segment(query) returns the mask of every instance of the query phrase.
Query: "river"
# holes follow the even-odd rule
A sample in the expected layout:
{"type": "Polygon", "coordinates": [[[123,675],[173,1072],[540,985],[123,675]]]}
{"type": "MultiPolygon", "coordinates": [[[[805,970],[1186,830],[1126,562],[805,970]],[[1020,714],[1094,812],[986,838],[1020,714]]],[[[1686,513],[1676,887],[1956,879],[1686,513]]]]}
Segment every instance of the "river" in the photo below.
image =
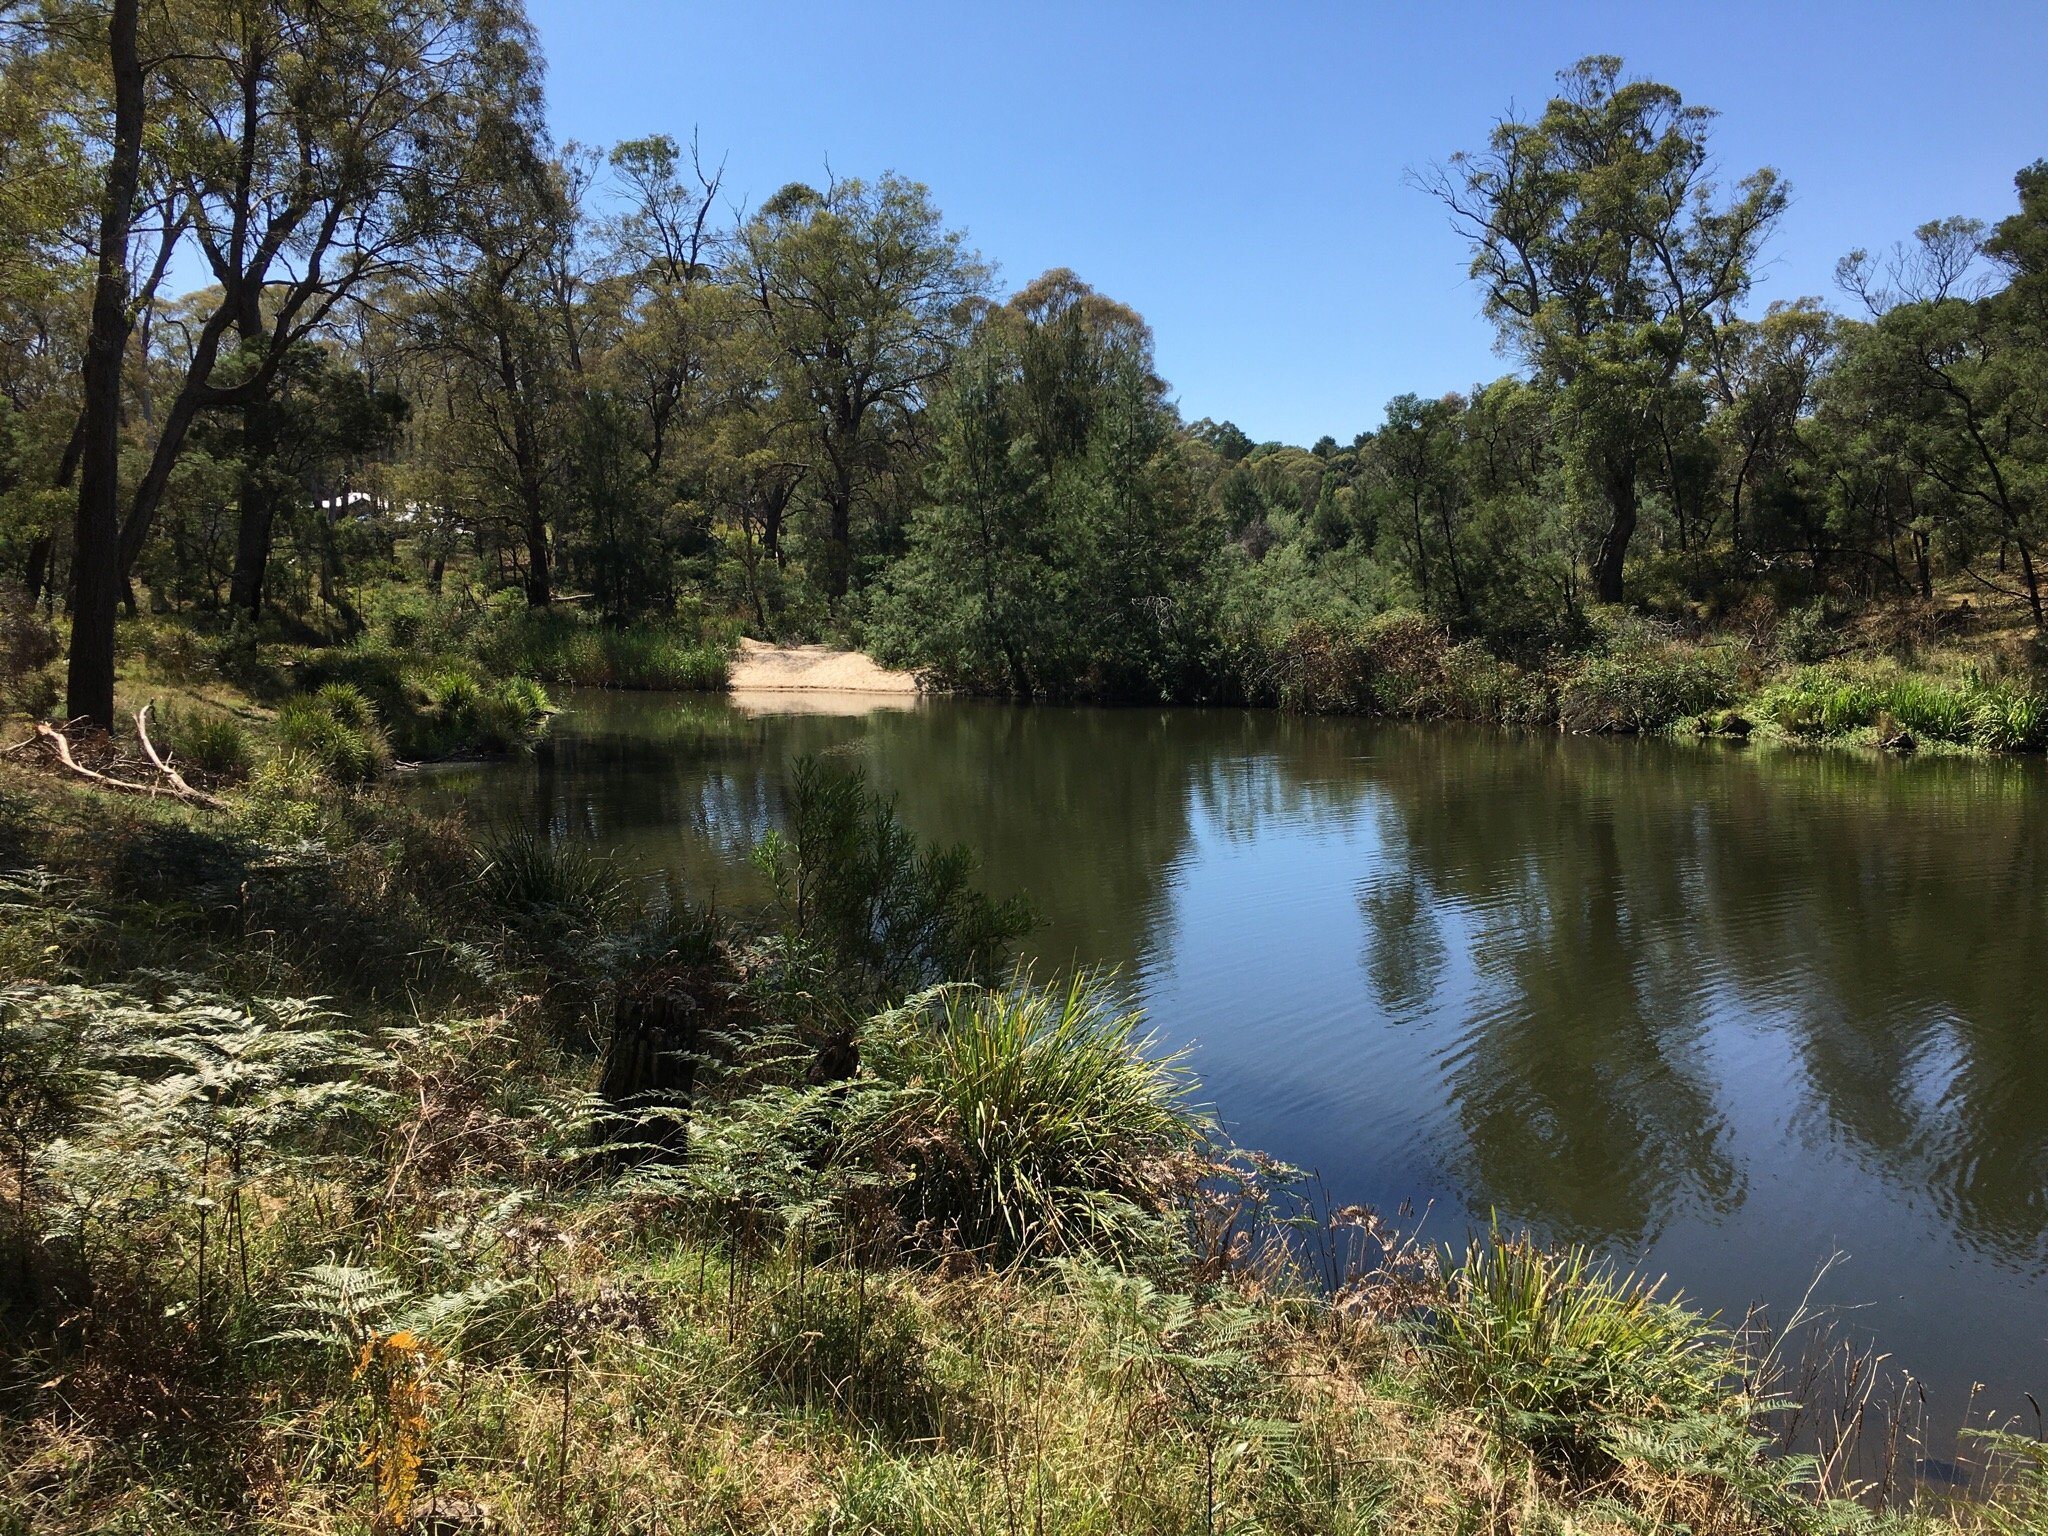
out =
{"type": "Polygon", "coordinates": [[[1095,710],[786,696],[739,704],[711,696],[579,695],[533,760],[430,774],[421,793],[465,808],[478,825],[520,821],[612,851],[631,871],[673,871],[697,897],[740,908],[762,894],[744,854],[776,820],[787,761],[800,752],[843,754],[864,764],[922,836],[974,846],[990,890],[1028,894],[1041,921],[1026,947],[1041,971],[1073,962],[1119,966],[1165,1045],[1191,1047],[1206,1100],[1234,1138],[1320,1173],[1334,1199],[1426,1212],[1424,1233],[1451,1242],[1495,1213],[1671,1276],[1696,1303],[1737,1319],[1753,1301],[1786,1311],[1835,1253],[1817,1297],[1927,1386],[1930,1415],[1953,1422],[1968,1400],[2030,1414],[2023,1393],[2048,1394],[2048,779],[2040,761],[1912,759],[1655,740],[1587,739],[1209,710],[1095,710]]]}

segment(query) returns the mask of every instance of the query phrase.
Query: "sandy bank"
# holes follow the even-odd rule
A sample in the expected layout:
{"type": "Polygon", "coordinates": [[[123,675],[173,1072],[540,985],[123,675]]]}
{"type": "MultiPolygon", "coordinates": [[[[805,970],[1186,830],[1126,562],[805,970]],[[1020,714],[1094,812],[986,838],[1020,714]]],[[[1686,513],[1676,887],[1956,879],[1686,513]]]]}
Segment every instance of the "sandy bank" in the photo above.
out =
{"type": "Polygon", "coordinates": [[[733,693],[770,692],[803,692],[916,696],[917,684],[913,674],[885,669],[863,654],[818,645],[778,646],[743,638],[729,670],[729,687],[733,693]]]}

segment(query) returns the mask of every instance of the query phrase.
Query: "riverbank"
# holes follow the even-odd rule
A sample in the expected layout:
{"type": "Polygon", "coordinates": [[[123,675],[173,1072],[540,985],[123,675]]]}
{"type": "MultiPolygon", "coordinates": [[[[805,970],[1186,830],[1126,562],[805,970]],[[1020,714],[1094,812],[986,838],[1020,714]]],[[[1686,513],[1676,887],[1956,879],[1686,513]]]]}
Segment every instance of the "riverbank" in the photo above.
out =
{"type": "Polygon", "coordinates": [[[886,668],[862,653],[820,645],[776,645],[744,637],[738,641],[725,683],[732,693],[818,693],[914,696],[920,691],[914,673],[886,668]]]}
{"type": "MultiPolygon", "coordinates": [[[[488,844],[378,794],[258,776],[216,810],[89,789],[16,757],[0,769],[6,1017],[0,1072],[9,1088],[8,1271],[0,1522],[33,1531],[477,1529],[642,1529],[976,1531],[1043,1520],[1045,1530],[2022,1531],[2045,1507],[2028,1483],[1957,1508],[1918,1472],[1921,1449],[1822,1440],[1823,1464],[1773,1456],[1785,1363],[1569,1250],[1424,1251],[1363,1212],[1310,1212],[1285,1171],[1217,1142],[1190,1110],[1180,1069],[1136,1054],[1141,1026],[1104,993],[985,991],[879,1010],[830,933],[783,913],[737,929],[569,851],[516,840],[488,844]],[[632,1032],[681,1017],[702,1021],[688,1105],[635,1070],[632,1032]],[[1273,1236],[1305,1214],[1318,1233],[1288,1266],[1273,1236]]],[[[785,843],[766,863],[849,894],[829,864],[785,843]]],[[[961,892],[919,894],[903,865],[884,902],[963,913],[961,892]]],[[[857,797],[792,826],[863,825],[857,797]]],[[[1980,1456],[2024,1469],[2019,1444],[1980,1456]]]]}

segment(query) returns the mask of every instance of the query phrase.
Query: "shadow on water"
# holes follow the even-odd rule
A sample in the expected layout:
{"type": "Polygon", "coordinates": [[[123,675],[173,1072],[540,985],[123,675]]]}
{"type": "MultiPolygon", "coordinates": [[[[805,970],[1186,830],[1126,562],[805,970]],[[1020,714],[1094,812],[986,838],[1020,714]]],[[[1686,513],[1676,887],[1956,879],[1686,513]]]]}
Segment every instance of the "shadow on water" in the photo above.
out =
{"type": "Polygon", "coordinates": [[[1832,1299],[1870,1304],[1850,1317],[1945,1396],[1983,1380],[1993,1401],[2048,1383],[2048,1039],[2048,777],[2039,763],[1872,758],[1305,720],[1251,712],[1027,709],[952,701],[860,714],[746,712],[716,698],[583,697],[533,762],[433,776],[419,793],[613,849],[629,868],[664,871],[731,906],[760,897],[744,853],[777,820],[785,765],[799,752],[857,754],[923,836],[973,845],[993,890],[1029,894],[1043,922],[1032,943],[1040,964],[1120,964],[1169,1041],[1195,1041],[1208,1093],[1240,1140],[1320,1170],[1339,1199],[1435,1202],[1439,1238],[1494,1211],[1672,1273],[1692,1295],[1735,1316],[1758,1298],[1788,1305],[1832,1251],[1851,1256],[1830,1278],[1832,1299]]]}

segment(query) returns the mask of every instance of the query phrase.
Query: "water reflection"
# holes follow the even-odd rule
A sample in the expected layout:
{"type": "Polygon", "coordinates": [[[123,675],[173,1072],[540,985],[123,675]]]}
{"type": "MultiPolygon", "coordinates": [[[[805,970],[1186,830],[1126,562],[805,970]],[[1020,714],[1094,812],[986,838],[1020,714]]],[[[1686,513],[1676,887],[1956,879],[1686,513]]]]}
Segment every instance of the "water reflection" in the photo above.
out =
{"type": "Polygon", "coordinates": [[[1033,943],[1042,961],[1122,964],[1171,1039],[1197,1039],[1208,1091],[1244,1140],[1315,1162],[1345,1198],[1433,1197],[1478,1220],[1490,1209],[1671,1264],[1692,1290],[1728,1307],[1798,1287],[1832,1242],[1869,1257],[1862,1280],[1899,1356],[1992,1380],[2048,1380],[2048,1010],[2038,978],[2048,947],[2048,783],[2039,764],[1865,758],[1305,721],[1241,712],[1065,711],[946,703],[854,715],[759,713],[711,701],[614,696],[580,700],[557,740],[531,763],[435,778],[422,793],[581,837],[737,903],[759,895],[742,854],[776,820],[784,765],[797,752],[857,753],[922,834],[975,846],[995,889],[1029,894],[1043,921],[1033,943]]]}

